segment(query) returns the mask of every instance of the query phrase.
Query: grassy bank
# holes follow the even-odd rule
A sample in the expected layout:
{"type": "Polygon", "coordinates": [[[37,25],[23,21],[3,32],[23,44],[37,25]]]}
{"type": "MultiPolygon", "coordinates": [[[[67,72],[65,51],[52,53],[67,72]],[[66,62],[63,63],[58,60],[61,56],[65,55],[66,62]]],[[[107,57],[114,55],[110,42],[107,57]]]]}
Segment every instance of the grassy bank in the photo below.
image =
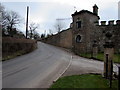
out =
{"type": "MultiPolygon", "coordinates": [[[[113,61],[116,63],[120,63],[120,54],[114,54],[113,61]]],[[[98,53],[96,57],[96,59],[103,61],[104,59],[104,53],[98,53]]],[[[84,54],[80,54],[80,56],[87,58],[91,58],[91,54],[89,53],[82,53],[84,54]]]]}
{"type": "MultiPolygon", "coordinates": [[[[57,82],[53,84],[50,88],[52,89],[53,88],[109,88],[109,80],[104,78],[100,75],[88,74],[84,74],[86,75],[79,75],[69,76],[63,77],[58,80],[57,81],[57,82]]],[[[117,88],[118,86],[118,80],[113,80],[112,83],[112,88],[117,88]]]]}

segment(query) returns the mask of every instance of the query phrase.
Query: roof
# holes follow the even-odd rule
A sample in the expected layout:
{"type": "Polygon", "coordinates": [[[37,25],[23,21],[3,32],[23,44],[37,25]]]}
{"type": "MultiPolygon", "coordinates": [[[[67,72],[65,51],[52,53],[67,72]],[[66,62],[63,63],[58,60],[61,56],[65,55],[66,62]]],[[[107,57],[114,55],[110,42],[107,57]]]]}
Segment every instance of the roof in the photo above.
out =
{"type": "Polygon", "coordinates": [[[71,15],[73,16],[78,15],[84,13],[88,13],[98,17],[100,20],[99,16],[94,13],[91,12],[87,10],[82,10],[78,12],[77,11],[73,14],[71,15]]]}

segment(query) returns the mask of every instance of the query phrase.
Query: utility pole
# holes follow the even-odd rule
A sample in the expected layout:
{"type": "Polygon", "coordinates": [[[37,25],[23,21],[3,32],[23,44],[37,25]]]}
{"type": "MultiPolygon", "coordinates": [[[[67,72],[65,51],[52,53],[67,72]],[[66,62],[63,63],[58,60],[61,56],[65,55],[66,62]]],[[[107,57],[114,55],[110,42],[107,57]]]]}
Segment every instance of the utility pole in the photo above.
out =
{"type": "Polygon", "coordinates": [[[28,17],[29,11],[29,7],[27,5],[27,12],[26,23],[26,38],[27,40],[28,32],[28,17]]]}

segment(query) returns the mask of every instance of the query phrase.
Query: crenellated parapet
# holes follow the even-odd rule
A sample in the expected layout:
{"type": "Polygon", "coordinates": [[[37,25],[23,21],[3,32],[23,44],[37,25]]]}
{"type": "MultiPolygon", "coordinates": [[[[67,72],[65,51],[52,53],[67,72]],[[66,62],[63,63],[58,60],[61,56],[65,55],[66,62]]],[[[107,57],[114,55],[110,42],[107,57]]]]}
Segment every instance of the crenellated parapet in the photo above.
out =
{"type": "Polygon", "coordinates": [[[120,25],[120,20],[117,20],[116,23],[118,25],[120,25]]]}
{"type": "Polygon", "coordinates": [[[108,25],[112,26],[115,25],[114,22],[114,20],[110,20],[109,22],[108,20],[108,25]]]}
{"type": "Polygon", "coordinates": [[[116,20],[112,20],[108,21],[108,23],[107,25],[107,21],[99,21],[101,22],[95,25],[99,26],[120,26],[120,20],[114,21],[116,20]]]}
{"type": "Polygon", "coordinates": [[[101,25],[106,25],[106,21],[101,21],[101,25]]]}

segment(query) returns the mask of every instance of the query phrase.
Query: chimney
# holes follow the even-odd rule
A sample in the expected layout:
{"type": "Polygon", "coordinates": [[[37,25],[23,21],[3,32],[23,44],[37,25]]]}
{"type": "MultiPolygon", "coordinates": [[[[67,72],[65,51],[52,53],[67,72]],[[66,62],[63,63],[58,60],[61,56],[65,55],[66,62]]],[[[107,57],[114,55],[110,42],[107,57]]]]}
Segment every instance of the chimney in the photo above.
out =
{"type": "Polygon", "coordinates": [[[93,6],[93,13],[96,15],[98,15],[98,8],[96,4],[93,6]]]}

